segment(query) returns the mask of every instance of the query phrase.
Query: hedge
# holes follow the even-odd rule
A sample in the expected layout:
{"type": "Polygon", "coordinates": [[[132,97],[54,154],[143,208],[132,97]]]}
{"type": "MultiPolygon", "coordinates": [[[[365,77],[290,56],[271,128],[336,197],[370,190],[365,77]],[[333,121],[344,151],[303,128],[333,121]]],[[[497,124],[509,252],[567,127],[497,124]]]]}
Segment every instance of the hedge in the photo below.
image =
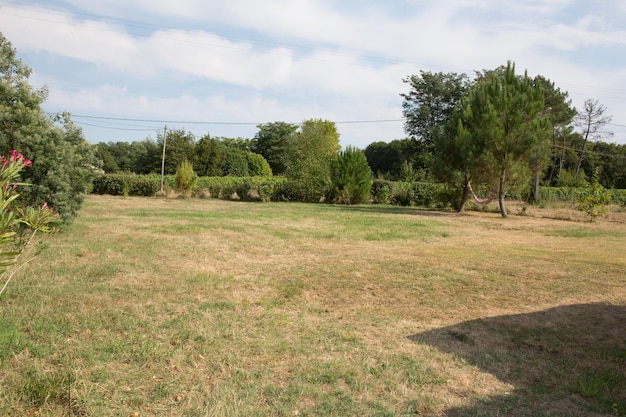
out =
{"type": "MultiPolygon", "coordinates": [[[[540,187],[540,200],[551,202],[555,201],[574,202],[578,202],[581,197],[585,196],[588,192],[586,188],[576,187],[540,187]]],[[[611,189],[612,199],[612,204],[618,204],[622,206],[626,205],[626,190],[622,189],[611,189]]]]}
{"type": "MultiPolygon", "coordinates": [[[[253,200],[270,201],[273,197],[276,188],[287,180],[282,177],[199,177],[196,194],[208,193],[210,197],[229,199],[236,193],[238,198],[242,200],[253,200]]],[[[155,196],[160,190],[161,177],[156,175],[110,174],[103,174],[95,178],[93,182],[93,193],[100,194],[137,196],[155,196]]],[[[169,189],[175,189],[174,176],[168,175],[164,177],[164,188],[169,189]]]]}
{"type": "Polygon", "coordinates": [[[93,193],[98,194],[122,195],[143,196],[154,196],[160,189],[160,177],[156,175],[143,175],[121,174],[104,174],[94,178],[93,183],[93,193]]]}
{"type": "MultiPolygon", "coordinates": [[[[258,201],[300,201],[301,197],[296,186],[284,177],[199,177],[197,195],[206,193],[213,198],[229,199],[235,197],[241,200],[258,201]]],[[[459,197],[455,191],[443,184],[426,182],[399,182],[375,179],[372,184],[370,200],[371,204],[387,204],[403,206],[434,207],[450,207],[459,197]]],[[[141,196],[155,196],[160,189],[161,176],[157,175],[105,174],[96,177],[93,182],[93,193],[98,194],[141,196]]],[[[540,187],[540,201],[553,202],[557,201],[576,202],[586,193],[586,188],[560,187],[540,187]]],[[[611,190],[613,204],[626,205],[626,190],[615,189],[611,190]]],[[[174,189],[174,177],[169,175],[164,177],[164,186],[168,189],[174,189]]],[[[507,198],[517,198],[508,194],[507,198]]]]}

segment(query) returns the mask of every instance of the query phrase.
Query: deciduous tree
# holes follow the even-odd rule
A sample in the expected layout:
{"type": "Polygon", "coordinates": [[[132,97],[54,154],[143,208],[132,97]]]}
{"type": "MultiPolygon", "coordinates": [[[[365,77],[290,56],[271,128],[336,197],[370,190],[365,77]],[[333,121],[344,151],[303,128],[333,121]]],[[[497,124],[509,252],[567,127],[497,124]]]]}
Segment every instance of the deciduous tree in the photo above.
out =
{"type": "Polygon", "coordinates": [[[465,95],[470,84],[467,76],[463,74],[449,73],[433,73],[425,71],[421,71],[419,76],[415,75],[408,77],[402,81],[410,85],[409,93],[401,94],[404,99],[402,106],[404,115],[406,119],[405,130],[411,138],[424,142],[430,148],[434,141],[444,133],[446,124],[450,121],[457,105],[465,95]]]}
{"type": "Polygon", "coordinates": [[[257,126],[259,129],[254,138],[254,144],[253,151],[261,155],[266,159],[270,166],[274,175],[283,175],[286,168],[284,158],[288,141],[292,134],[296,132],[298,126],[296,125],[283,122],[275,122],[273,123],[261,124],[257,126]]]}
{"type": "Polygon", "coordinates": [[[20,198],[26,205],[41,206],[45,202],[56,209],[64,220],[68,221],[74,218],[81,205],[96,163],[93,153],[93,147],[85,140],[81,129],[74,125],[66,112],[52,117],[47,115],[40,108],[46,97],[46,88],[35,89],[28,84],[31,71],[17,56],[9,41],[0,33],[0,152],[5,154],[15,148],[34,163],[20,174],[23,180],[33,185],[20,194],[20,198]]]}
{"type": "Polygon", "coordinates": [[[323,197],[331,184],[331,165],[340,148],[339,141],[339,134],[334,123],[326,120],[316,119],[305,120],[299,131],[295,133],[289,138],[285,155],[286,176],[291,180],[300,199],[306,201],[316,201],[323,197]]]}
{"type": "MultiPolygon", "coordinates": [[[[173,175],[185,159],[193,164],[195,156],[194,154],[195,138],[191,132],[187,132],[183,129],[175,129],[167,132],[167,136],[165,138],[166,145],[165,160],[165,174],[173,175]]],[[[162,149],[164,138],[163,134],[160,131],[157,137],[157,143],[160,149],[162,149]]]]}
{"type": "Polygon", "coordinates": [[[586,146],[589,141],[595,141],[612,135],[612,133],[604,130],[604,128],[613,118],[605,115],[606,109],[604,105],[600,104],[598,100],[590,99],[585,101],[583,109],[579,112],[576,118],[576,124],[583,138],[582,146],[579,152],[579,157],[575,173],[578,177],[582,163],[585,156],[586,146]]]}

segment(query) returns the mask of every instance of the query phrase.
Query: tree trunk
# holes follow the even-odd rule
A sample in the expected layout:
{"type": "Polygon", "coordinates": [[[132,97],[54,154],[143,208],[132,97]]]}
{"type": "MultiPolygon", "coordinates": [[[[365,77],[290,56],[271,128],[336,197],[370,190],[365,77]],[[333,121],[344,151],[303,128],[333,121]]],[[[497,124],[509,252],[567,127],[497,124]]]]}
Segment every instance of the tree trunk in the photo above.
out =
{"type": "Polygon", "coordinates": [[[540,173],[538,169],[537,169],[534,176],[533,197],[534,202],[538,204],[540,197],[540,173]]]}
{"type": "Polygon", "coordinates": [[[508,216],[504,203],[504,189],[505,177],[505,173],[504,169],[501,173],[499,183],[499,188],[498,197],[500,212],[503,218],[509,217],[508,216]]]}
{"type": "Polygon", "coordinates": [[[584,154],[587,141],[586,137],[583,142],[576,168],[575,173],[575,177],[578,178],[582,163],[584,158],[584,154]]]}
{"type": "Polygon", "coordinates": [[[463,191],[461,200],[457,210],[459,213],[463,212],[468,198],[469,187],[468,186],[469,181],[467,177],[467,175],[465,175],[463,187],[463,191]]]}

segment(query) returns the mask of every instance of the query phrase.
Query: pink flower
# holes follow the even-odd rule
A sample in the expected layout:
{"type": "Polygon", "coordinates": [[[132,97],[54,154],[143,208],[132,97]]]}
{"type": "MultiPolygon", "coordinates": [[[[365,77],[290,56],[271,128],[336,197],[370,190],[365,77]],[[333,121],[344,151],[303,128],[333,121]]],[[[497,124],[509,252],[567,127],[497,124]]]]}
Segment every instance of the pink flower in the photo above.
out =
{"type": "Polygon", "coordinates": [[[12,161],[15,162],[19,162],[23,164],[25,166],[30,166],[32,165],[32,161],[31,161],[26,158],[20,153],[15,150],[11,150],[10,152],[10,156],[11,156],[10,160],[3,158],[3,164],[6,165],[12,161]]]}
{"type": "Polygon", "coordinates": [[[48,208],[47,202],[44,202],[42,208],[44,209],[48,208]]]}

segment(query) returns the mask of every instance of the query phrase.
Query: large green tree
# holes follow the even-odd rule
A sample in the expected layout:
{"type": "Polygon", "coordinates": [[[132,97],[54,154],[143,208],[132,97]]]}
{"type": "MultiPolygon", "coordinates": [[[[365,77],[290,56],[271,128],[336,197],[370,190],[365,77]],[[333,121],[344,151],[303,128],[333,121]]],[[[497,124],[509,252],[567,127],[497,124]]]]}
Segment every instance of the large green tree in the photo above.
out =
{"type": "Polygon", "coordinates": [[[48,128],[50,123],[45,117],[40,107],[47,97],[47,88],[34,89],[28,81],[33,71],[17,57],[17,53],[8,40],[0,33],[0,149],[5,155],[8,150],[21,148],[24,141],[48,128]]]}
{"type": "Polygon", "coordinates": [[[542,76],[536,76],[533,83],[544,91],[544,109],[543,114],[547,119],[551,127],[550,135],[551,137],[551,149],[550,156],[551,160],[549,164],[545,160],[546,156],[545,149],[540,149],[537,155],[535,170],[536,174],[534,188],[535,198],[536,200],[538,192],[539,174],[540,165],[545,165],[546,170],[545,174],[547,183],[552,184],[555,180],[559,178],[564,167],[565,154],[570,142],[572,135],[572,125],[573,119],[576,114],[576,110],[572,105],[567,92],[563,91],[556,87],[554,83],[542,76]]]}
{"type": "Polygon", "coordinates": [[[434,73],[426,71],[420,71],[420,75],[413,75],[402,80],[410,86],[409,92],[401,95],[403,99],[403,113],[406,119],[405,130],[411,138],[423,141],[430,146],[445,130],[445,126],[450,120],[457,105],[466,93],[469,85],[469,79],[465,74],[449,73],[434,73]]]}
{"type": "Polygon", "coordinates": [[[534,87],[542,90],[544,97],[544,107],[542,114],[549,126],[547,133],[549,137],[549,144],[542,141],[530,157],[530,164],[534,175],[533,188],[533,198],[536,203],[539,199],[539,189],[542,177],[545,173],[549,185],[556,172],[560,173],[562,166],[563,154],[568,141],[572,134],[572,122],[576,112],[569,99],[568,93],[557,88],[554,83],[542,76],[536,76],[533,80],[534,87]]]}
{"type": "Polygon", "coordinates": [[[176,129],[167,132],[165,136],[160,132],[157,136],[157,143],[162,150],[164,139],[165,141],[165,158],[164,166],[166,175],[173,175],[185,160],[193,164],[195,156],[194,154],[195,138],[193,134],[182,129],[176,129]]]}
{"type": "Polygon", "coordinates": [[[541,146],[549,146],[545,139],[549,137],[549,124],[543,114],[544,108],[544,96],[543,89],[533,84],[532,80],[526,73],[519,77],[515,72],[515,65],[509,61],[506,67],[492,73],[479,80],[471,90],[462,108],[462,116],[459,121],[459,136],[463,137],[465,141],[479,143],[478,150],[480,154],[473,156],[488,165],[489,170],[497,181],[499,207],[502,217],[508,217],[504,202],[506,188],[511,178],[528,171],[530,156],[541,146]]]}
{"type": "Polygon", "coordinates": [[[194,169],[199,176],[222,176],[225,162],[226,147],[221,141],[211,138],[209,134],[205,134],[196,144],[194,152],[195,152],[195,158],[194,169]]]}
{"type": "Polygon", "coordinates": [[[291,136],[297,131],[298,126],[284,122],[272,122],[274,123],[261,124],[257,126],[258,130],[254,138],[254,152],[260,154],[266,159],[270,166],[274,175],[283,175],[286,169],[284,158],[288,141],[291,136]]]}
{"type": "Polygon", "coordinates": [[[408,93],[401,94],[404,100],[402,104],[405,120],[405,130],[410,138],[418,142],[419,146],[419,152],[413,164],[416,169],[431,169],[433,162],[433,154],[437,141],[441,140],[447,133],[447,125],[450,121],[457,106],[466,93],[470,83],[469,78],[464,74],[421,71],[419,75],[413,75],[403,80],[410,87],[408,93]]]}
{"type": "Polygon", "coordinates": [[[23,180],[32,184],[19,195],[29,205],[41,205],[45,202],[50,206],[55,208],[66,222],[75,217],[82,203],[96,163],[93,153],[93,147],[85,140],[81,129],[72,123],[68,114],[64,113],[54,116],[47,116],[40,107],[46,97],[46,88],[35,89],[28,84],[31,71],[18,57],[10,42],[0,33],[0,153],[5,154],[12,149],[16,149],[33,162],[32,166],[24,169],[22,173],[23,180]]]}
{"type": "Polygon", "coordinates": [[[388,143],[379,141],[369,144],[363,151],[372,170],[377,176],[392,180],[399,180],[401,177],[401,172],[403,164],[409,164],[414,168],[418,170],[425,170],[430,167],[430,163],[423,159],[424,155],[428,155],[428,160],[430,157],[430,151],[426,149],[426,145],[422,142],[411,139],[396,139],[388,143]]]}
{"type": "Polygon", "coordinates": [[[339,140],[339,134],[334,123],[326,120],[316,119],[310,119],[303,122],[299,130],[289,138],[285,154],[286,175],[292,183],[299,198],[305,201],[317,201],[323,197],[331,185],[331,166],[340,149],[339,140]]]}

